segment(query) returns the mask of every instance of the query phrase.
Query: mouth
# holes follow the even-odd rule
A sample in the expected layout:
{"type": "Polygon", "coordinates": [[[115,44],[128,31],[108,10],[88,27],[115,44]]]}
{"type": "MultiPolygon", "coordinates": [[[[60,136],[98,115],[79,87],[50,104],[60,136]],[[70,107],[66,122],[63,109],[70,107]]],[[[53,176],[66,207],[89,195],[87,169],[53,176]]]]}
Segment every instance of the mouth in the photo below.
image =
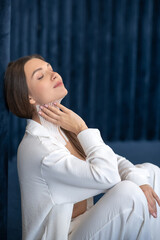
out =
{"type": "Polygon", "coordinates": [[[62,83],[64,82],[60,81],[58,83],[57,82],[53,88],[55,88],[64,84],[62,83]]]}

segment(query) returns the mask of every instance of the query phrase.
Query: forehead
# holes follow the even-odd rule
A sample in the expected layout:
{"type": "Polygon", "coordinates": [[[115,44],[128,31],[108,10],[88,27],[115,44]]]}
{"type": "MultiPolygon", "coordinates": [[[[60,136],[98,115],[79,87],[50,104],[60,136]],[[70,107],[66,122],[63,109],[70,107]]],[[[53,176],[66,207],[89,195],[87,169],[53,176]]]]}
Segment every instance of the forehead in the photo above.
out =
{"type": "Polygon", "coordinates": [[[31,77],[32,74],[34,70],[37,70],[35,69],[43,67],[46,63],[46,62],[42,60],[37,58],[32,58],[34,59],[31,59],[25,63],[24,67],[24,71],[27,77],[31,77]]]}

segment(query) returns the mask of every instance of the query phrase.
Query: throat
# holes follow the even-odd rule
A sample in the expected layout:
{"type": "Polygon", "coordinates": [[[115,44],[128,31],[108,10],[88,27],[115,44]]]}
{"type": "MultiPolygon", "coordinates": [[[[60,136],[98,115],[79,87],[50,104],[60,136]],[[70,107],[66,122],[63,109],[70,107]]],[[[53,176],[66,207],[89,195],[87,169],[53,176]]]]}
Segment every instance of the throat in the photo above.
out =
{"type": "MultiPolygon", "coordinates": [[[[37,114],[37,117],[33,117],[35,118],[33,120],[37,121],[39,123],[48,131],[49,135],[52,135],[50,136],[54,137],[60,142],[64,145],[66,145],[68,141],[68,138],[67,137],[61,129],[60,126],[59,126],[48,121],[44,119],[41,115],[37,114]]],[[[38,113],[40,110],[40,106],[38,105],[36,105],[37,111],[38,113]]]]}

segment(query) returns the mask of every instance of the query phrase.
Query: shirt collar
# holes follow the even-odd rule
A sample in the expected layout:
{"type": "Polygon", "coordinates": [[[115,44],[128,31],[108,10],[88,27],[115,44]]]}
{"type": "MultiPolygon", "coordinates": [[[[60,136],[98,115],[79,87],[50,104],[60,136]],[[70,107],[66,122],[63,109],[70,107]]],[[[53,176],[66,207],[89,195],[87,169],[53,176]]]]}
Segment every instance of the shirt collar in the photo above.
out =
{"type": "Polygon", "coordinates": [[[54,124],[52,124],[45,122],[45,125],[43,125],[33,120],[29,119],[27,121],[26,132],[34,136],[43,137],[52,139],[52,141],[56,142],[58,145],[65,146],[68,140],[67,136],[63,133],[58,125],[54,124]]]}
{"type": "Polygon", "coordinates": [[[27,119],[27,121],[26,132],[30,133],[32,135],[42,137],[52,137],[46,128],[45,129],[42,125],[35,121],[31,119],[27,119]]]}

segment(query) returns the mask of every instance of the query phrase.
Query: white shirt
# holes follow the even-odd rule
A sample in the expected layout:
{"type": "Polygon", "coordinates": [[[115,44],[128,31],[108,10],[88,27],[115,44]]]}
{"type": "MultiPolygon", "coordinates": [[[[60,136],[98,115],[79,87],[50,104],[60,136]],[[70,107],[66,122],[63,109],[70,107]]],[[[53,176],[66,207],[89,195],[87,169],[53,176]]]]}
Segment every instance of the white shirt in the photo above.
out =
{"type": "Polygon", "coordinates": [[[23,239],[28,240],[67,240],[72,215],[73,205],[78,202],[92,197],[103,192],[112,187],[119,182],[126,179],[134,182],[139,185],[148,183],[149,174],[146,169],[141,169],[134,165],[124,158],[115,154],[109,146],[105,144],[98,129],[88,129],[84,130],[77,135],[78,140],[83,148],[86,155],[86,161],[81,160],[71,154],[58,134],[57,127],[51,132],[46,128],[40,124],[32,120],[28,120],[25,134],[19,146],[17,162],[19,179],[21,192],[22,224],[23,239]]]}

